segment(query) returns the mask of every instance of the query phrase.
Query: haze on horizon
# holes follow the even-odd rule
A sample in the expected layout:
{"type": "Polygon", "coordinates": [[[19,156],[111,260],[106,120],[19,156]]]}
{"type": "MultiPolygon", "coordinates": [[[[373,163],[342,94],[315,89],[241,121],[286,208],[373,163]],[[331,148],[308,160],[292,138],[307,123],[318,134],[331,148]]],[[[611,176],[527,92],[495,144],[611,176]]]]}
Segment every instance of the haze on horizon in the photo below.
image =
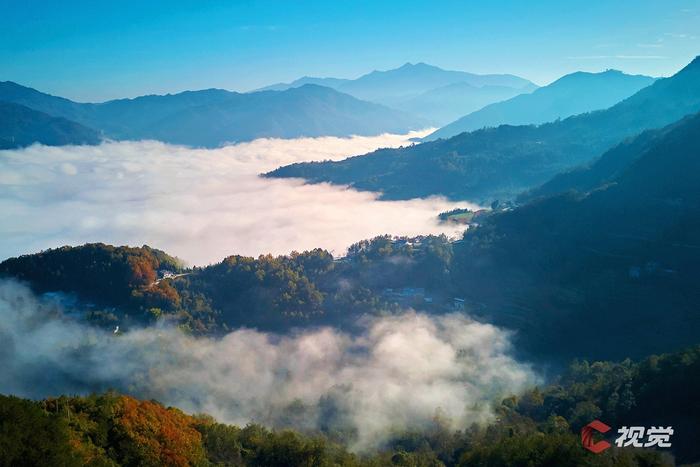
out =
{"type": "Polygon", "coordinates": [[[700,0],[603,2],[583,0],[522,2],[509,0],[482,4],[453,1],[443,2],[438,7],[425,1],[332,3],[306,1],[290,6],[284,2],[167,2],[161,1],[113,5],[83,1],[50,4],[42,2],[2,3],[0,58],[3,64],[0,80],[9,80],[79,101],[95,101],[215,87],[247,92],[272,83],[291,81],[304,75],[355,78],[370,71],[392,69],[407,63],[423,62],[449,69],[481,73],[511,73],[544,85],[571,71],[599,71],[614,67],[627,73],[666,77],[696,56],[700,40],[700,0]]]}

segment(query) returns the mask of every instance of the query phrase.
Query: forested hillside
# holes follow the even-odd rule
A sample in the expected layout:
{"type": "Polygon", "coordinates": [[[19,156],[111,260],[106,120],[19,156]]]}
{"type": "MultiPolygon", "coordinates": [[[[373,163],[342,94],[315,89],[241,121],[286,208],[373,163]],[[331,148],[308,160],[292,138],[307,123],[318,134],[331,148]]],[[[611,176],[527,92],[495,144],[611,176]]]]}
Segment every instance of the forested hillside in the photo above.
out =
{"type": "Polygon", "coordinates": [[[430,236],[410,239],[384,236],[352,245],[347,257],[336,260],[326,251],[320,249],[276,257],[266,255],[256,258],[233,255],[216,264],[202,268],[183,269],[179,261],[158,250],[145,246],[141,248],[117,247],[101,244],[89,244],[79,247],[66,247],[6,260],[0,264],[0,275],[27,281],[37,293],[60,292],[76,294],[82,302],[91,304],[92,310],[88,318],[107,326],[149,323],[162,316],[171,318],[196,333],[214,333],[241,326],[283,331],[291,326],[327,324],[351,325],[358,316],[398,307],[397,299],[404,305],[425,304],[422,294],[415,292],[403,297],[385,293],[388,288],[421,287],[439,291],[447,280],[452,247],[446,238],[430,236]]]}
{"type": "Polygon", "coordinates": [[[695,176],[700,170],[700,114],[660,132],[645,134],[610,153],[611,158],[617,152],[628,164],[611,169],[612,178],[603,177],[594,189],[541,198],[515,209],[487,218],[479,228],[468,231],[462,243],[455,247],[452,272],[455,286],[479,305],[478,309],[502,325],[517,329],[521,346],[542,354],[551,354],[554,348],[560,356],[615,357],[647,354],[694,343],[700,330],[697,304],[700,299],[697,288],[700,238],[700,189],[695,176]],[[636,157],[631,157],[630,149],[636,149],[636,157]]]}
{"type": "Polygon", "coordinates": [[[243,428],[219,423],[207,415],[188,415],[175,408],[167,408],[154,401],[144,401],[113,393],[80,397],[58,397],[35,402],[10,396],[0,396],[0,465],[114,466],[118,465],[223,466],[433,466],[582,466],[672,466],[674,462],[685,463],[700,460],[700,452],[693,436],[700,409],[694,397],[700,389],[700,348],[694,347],[678,353],[650,357],[639,362],[576,362],[553,384],[508,397],[495,404],[496,419],[487,426],[472,425],[458,431],[450,431],[439,417],[424,431],[396,433],[378,451],[350,453],[344,445],[346,440],[332,433],[299,433],[282,427],[272,430],[253,423],[243,428]],[[612,448],[597,455],[582,449],[578,430],[596,417],[615,429],[624,425],[674,426],[673,449],[612,448]]]}
{"type": "Polygon", "coordinates": [[[660,128],[700,110],[700,56],[672,77],[658,80],[627,99],[608,109],[571,117],[564,120],[536,126],[503,126],[465,133],[447,139],[394,149],[381,149],[367,155],[352,157],[342,161],[298,163],[280,168],[266,175],[272,177],[299,177],[314,183],[325,182],[350,185],[356,189],[382,192],[385,199],[406,199],[436,195],[477,202],[511,198],[523,191],[540,185],[558,173],[590,161],[618,143],[647,129],[660,128]]]}

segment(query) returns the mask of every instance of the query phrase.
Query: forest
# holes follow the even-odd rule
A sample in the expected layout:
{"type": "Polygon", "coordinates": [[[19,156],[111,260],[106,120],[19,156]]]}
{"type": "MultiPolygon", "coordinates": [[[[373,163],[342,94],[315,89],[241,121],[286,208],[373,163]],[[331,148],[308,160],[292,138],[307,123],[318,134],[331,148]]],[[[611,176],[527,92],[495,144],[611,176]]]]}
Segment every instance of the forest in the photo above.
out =
{"type": "Polygon", "coordinates": [[[112,392],[76,397],[64,396],[35,401],[0,395],[0,451],[5,454],[0,462],[3,466],[43,464],[70,466],[162,465],[185,466],[407,466],[560,466],[670,466],[699,459],[700,450],[692,433],[700,412],[696,396],[700,388],[700,347],[692,347],[679,352],[649,357],[640,361],[574,361],[562,375],[547,385],[505,398],[494,406],[496,419],[487,426],[474,424],[458,431],[450,431],[437,413],[431,425],[419,431],[397,432],[377,451],[355,453],[348,451],[342,437],[336,433],[312,432],[302,433],[283,427],[271,429],[252,423],[244,427],[222,424],[205,414],[186,414],[178,409],[112,392]],[[625,425],[661,425],[674,427],[673,450],[657,449],[612,448],[598,455],[581,449],[578,431],[595,417],[616,428],[625,425]]]}
{"type": "Polygon", "coordinates": [[[98,325],[111,326],[147,325],[159,318],[170,319],[187,331],[199,334],[214,334],[242,326],[281,331],[293,326],[331,324],[351,326],[358,316],[398,308],[384,292],[387,288],[406,287],[424,287],[438,291],[448,279],[448,265],[451,259],[451,244],[445,236],[424,236],[411,239],[382,236],[351,245],[347,257],[335,259],[327,251],[319,249],[277,257],[265,255],[256,258],[233,255],[214,265],[185,269],[178,259],[150,247],[115,247],[103,244],[88,244],[78,247],[65,247],[10,259],[0,263],[0,275],[28,282],[37,293],[58,292],[73,294],[92,309],[87,319],[98,325]]]}

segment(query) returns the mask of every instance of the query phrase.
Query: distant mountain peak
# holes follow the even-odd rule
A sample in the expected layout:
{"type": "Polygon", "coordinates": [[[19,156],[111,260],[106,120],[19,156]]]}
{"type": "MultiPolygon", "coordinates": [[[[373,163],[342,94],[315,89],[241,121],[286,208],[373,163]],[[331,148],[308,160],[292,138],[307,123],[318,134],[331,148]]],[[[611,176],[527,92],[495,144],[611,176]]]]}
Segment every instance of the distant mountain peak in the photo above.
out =
{"type": "Polygon", "coordinates": [[[284,90],[277,91],[277,92],[293,94],[294,93],[325,94],[332,95],[330,94],[342,95],[346,95],[330,87],[314,83],[305,83],[297,87],[291,88],[284,90]]]}
{"type": "Polygon", "coordinates": [[[439,68],[439,67],[425,63],[426,62],[418,62],[414,63],[410,62],[406,62],[401,68],[413,68],[417,67],[434,68],[439,68]]]}
{"type": "Polygon", "coordinates": [[[650,80],[654,78],[643,75],[630,75],[615,69],[608,69],[600,72],[577,71],[567,74],[554,81],[550,86],[554,86],[567,85],[571,82],[580,81],[604,80],[613,79],[645,79],[650,80]]]}
{"type": "Polygon", "coordinates": [[[450,137],[466,131],[472,131],[487,127],[496,127],[503,124],[520,125],[539,124],[574,115],[610,107],[655,82],[654,78],[642,75],[629,75],[617,70],[609,70],[599,72],[576,71],[563,76],[546,86],[540,88],[529,94],[523,94],[504,101],[488,105],[453,122],[428,136],[426,140],[450,137]]]}
{"type": "Polygon", "coordinates": [[[429,64],[424,62],[410,63],[412,62],[407,62],[399,68],[387,70],[385,71],[389,72],[403,70],[407,71],[412,70],[423,70],[440,71],[444,72],[445,71],[449,71],[434,65],[429,64]]]}

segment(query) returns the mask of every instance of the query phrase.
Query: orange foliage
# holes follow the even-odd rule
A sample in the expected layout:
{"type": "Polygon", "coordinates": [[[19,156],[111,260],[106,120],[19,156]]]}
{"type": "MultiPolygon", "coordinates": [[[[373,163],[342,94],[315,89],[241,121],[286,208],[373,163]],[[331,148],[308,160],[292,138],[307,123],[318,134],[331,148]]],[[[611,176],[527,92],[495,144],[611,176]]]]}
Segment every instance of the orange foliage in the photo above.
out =
{"type": "Polygon", "coordinates": [[[116,425],[122,437],[126,438],[124,443],[135,447],[136,452],[130,453],[130,460],[142,465],[156,465],[179,466],[200,465],[205,463],[205,454],[200,433],[194,427],[195,419],[174,408],[166,408],[157,403],[149,401],[142,401],[126,396],[121,396],[116,406],[116,425]]]}
{"type": "Polygon", "coordinates": [[[180,306],[181,299],[176,289],[166,280],[155,285],[144,291],[143,295],[146,301],[146,304],[151,307],[157,307],[169,310],[174,309],[180,306]]]}
{"type": "Polygon", "coordinates": [[[155,268],[157,267],[155,259],[149,255],[140,255],[138,256],[133,256],[129,257],[128,261],[131,268],[131,276],[130,281],[133,286],[141,286],[148,285],[156,281],[157,275],[155,268]]]}

